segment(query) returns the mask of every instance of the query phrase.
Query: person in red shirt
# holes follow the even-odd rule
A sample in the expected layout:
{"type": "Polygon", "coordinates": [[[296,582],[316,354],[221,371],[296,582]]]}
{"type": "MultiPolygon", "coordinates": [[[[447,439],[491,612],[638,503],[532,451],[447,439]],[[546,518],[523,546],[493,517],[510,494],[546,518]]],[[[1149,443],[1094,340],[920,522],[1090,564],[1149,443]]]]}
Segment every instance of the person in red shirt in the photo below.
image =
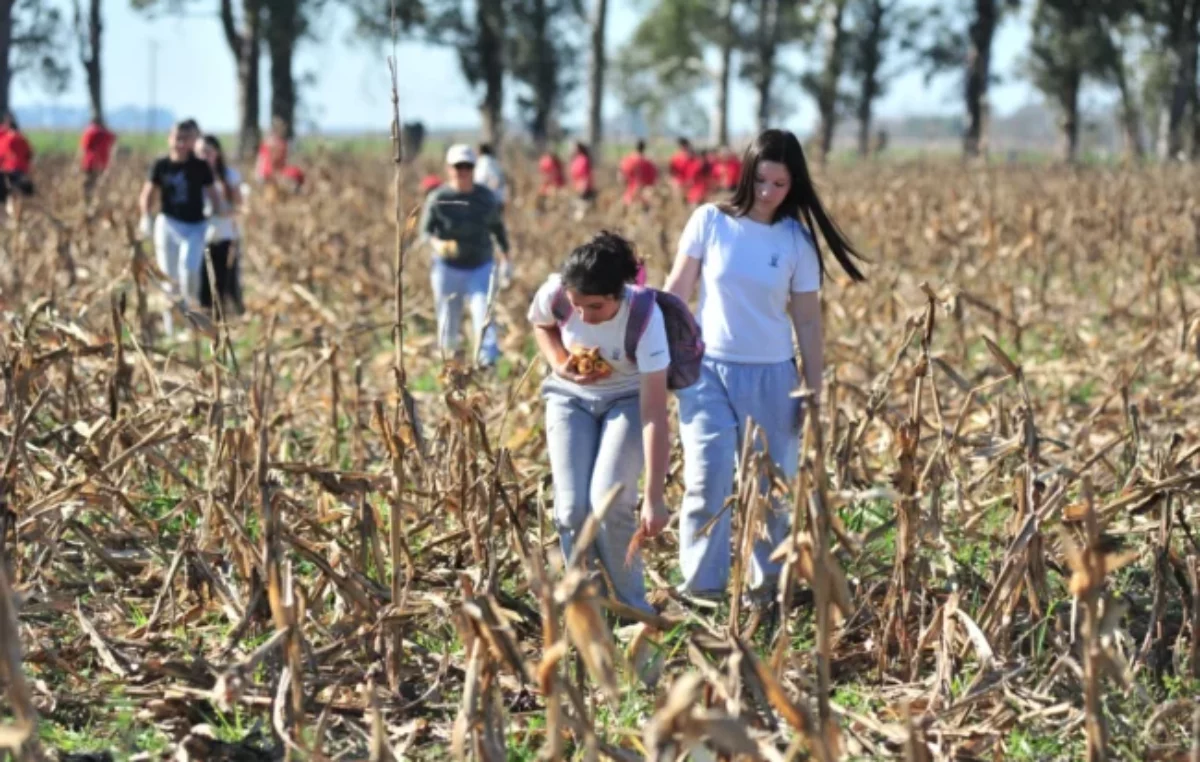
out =
{"type": "Polygon", "coordinates": [[[31,145],[21,132],[14,116],[11,112],[5,114],[0,123],[0,201],[4,201],[6,210],[15,219],[19,219],[23,197],[33,196],[34,186],[30,178],[34,153],[31,145]]]}
{"type": "Polygon", "coordinates": [[[565,177],[563,163],[553,149],[547,148],[538,161],[538,170],[541,177],[541,184],[538,192],[539,196],[544,197],[555,193],[565,186],[565,177]]]}
{"type": "Polygon", "coordinates": [[[436,189],[442,185],[443,181],[441,176],[437,174],[429,174],[422,178],[420,182],[420,188],[423,198],[428,196],[430,192],[436,189]]]}
{"type": "Polygon", "coordinates": [[[83,187],[85,199],[90,199],[99,176],[107,169],[116,140],[116,135],[107,129],[99,117],[94,117],[83,132],[80,141],[81,169],[84,175],[84,183],[83,187]]]}
{"type": "Polygon", "coordinates": [[[677,140],[678,148],[669,160],[668,171],[672,184],[682,191],[686,183],[685,177],[689,164],[696,155],[688,139],[682,137],[677,140]]]}
{"type": "Polygon", "coordinates": [[[581,142],[576,142],[575,151],[570,162],[569,171],[572,187],[577,196],[576,219],[581,219],[592,206],[596,195],[594,184],[593,167],[589,148],[581,142]]]}
{"type": "Polygon", "coordinates": [[[288,163],[290,147],[288,139],[288,128],[286,123],[277,117],[273,121],[271,132],[260,146],[256,168],[256,175],[260,183],[280,183],[293,192],[298,192],[305,182],[305,174],[300,168],[288,163]]]}
{"type": "Polygon", "coordinates": [[[740,158],[733,150],[727,146],[722,149],[721,154],[716,163],[716,178],[718,187],[722,190],[729,191],[735,191],[741,174],[742,162],[740,158]]]}
{"type": "Polygon", "coordinates": [[[682,182],[685,199],[688,204],[695,206],[703,204],[709,193],[713,177],[712,164],[707,151],[693,155],[684,168],[682,182]]]}
{"type": "Polygon", "coordinates": [[[647,208],[646,190],[652,187],[657,181],[658,171],[654,164],[645,155],[646,144],[644,140],[639,140],[635,151],[624,158],[620,165],[620,172],[625,184],[625,192],[622,199],[627,206],[637,200],[641,198],[643,209],[647,208]]]}

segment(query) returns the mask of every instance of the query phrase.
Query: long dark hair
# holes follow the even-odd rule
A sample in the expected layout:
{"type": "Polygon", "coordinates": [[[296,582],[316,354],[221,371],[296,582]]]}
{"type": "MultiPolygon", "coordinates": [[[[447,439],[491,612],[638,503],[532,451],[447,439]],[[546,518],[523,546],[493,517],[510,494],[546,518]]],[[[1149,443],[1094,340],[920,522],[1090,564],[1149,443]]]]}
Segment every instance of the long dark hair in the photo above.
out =
{"type": "Polygon", "coordinates": [[[626,284],[634,282],[639,268],[639,263],[632,244],[628,240],[613,232],[603,230],[595,235],[587,242],[575,248],[568,257],[561,270],[561,282],[564,287],[585,295],[621,298],[626,284]]]}
{"type": "Polygon", "coordinates": [[[861,254],[850,242],[822,205],[812,180],[800,142],[792,132],[778,129],[767,129],[759,134],[744,152],[741,173],[731,201],[720,206],[721,211],[733,217],[746,217],[754,206],[757,169],[760,162],[769,161],[783,164],[789,172],[791,185],[788,193],[777,209],[772,224],[787,218],[795,219],[807,228],[817,252],[822,278],[826,272],[824,257],[816,235],[818,230],[844,271],[855,281],[864,281],[865,277],[855,264],[854,259],[863,260],[861,254]]]}
{"type": "Polygon", "coordinates": [[[216,169],[215,174],[217,175],[215,181],[221,189],[226,201],[232,203],[233,199],[232,192],[227,180],[227,171],[223,151],[219,139],[214,135],[209,134],[204,136],[203,140],[208,148],[216,151],[217,158],[215,164],[216,169]]]}

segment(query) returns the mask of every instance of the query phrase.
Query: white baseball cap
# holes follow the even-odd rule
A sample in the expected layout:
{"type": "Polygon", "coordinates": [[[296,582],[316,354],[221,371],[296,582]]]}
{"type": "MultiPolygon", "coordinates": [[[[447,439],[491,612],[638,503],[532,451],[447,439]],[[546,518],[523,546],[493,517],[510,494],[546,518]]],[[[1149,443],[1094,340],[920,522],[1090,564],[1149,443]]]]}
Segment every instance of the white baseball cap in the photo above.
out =
{"type": "Polygon", "coordinates": [[[446,161],[447,166],[454,166],[460,164],[469,164],[473,165],[477,163],[477,158],[475,152],[472,147],[466,144],[454,144],[447,150],[446,161]]]}

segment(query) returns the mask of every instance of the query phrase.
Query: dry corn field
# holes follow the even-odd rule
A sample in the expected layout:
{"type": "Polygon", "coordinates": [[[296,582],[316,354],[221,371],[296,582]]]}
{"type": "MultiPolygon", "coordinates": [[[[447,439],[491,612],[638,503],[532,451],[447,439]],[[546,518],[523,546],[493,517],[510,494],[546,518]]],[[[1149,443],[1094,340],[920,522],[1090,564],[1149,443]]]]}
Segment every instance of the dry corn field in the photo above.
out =
{"type": "MultiPolygon", "coordinates": [[[[153,253],[133,239],[142,161],[128,160],[106,177],[90,214],[71,166],[47,161],[19,227],[0,230],[0,361],[3,371],[0,423],[0,745],[19,758],[255,760],[395,759],[554,760],[1126,759],[1200,760],[1200,212],[1195,169],[968,168],[955,163],[837,166],[819,174],[820,187],[841,225],[869,257],[868,283],[852,286],[833,268],[824,290],[827,372],[821,417],[807,422],[797,483],[771,482],[793,512],[781,606],[771,618],[742,607],[739,586],[711,607],[678,600],[675,525],[644,547],[657,618],[616,609],[578,562],[558,553],[538,385],[544,373],[523,315],[536,288],[575,245],[603,226],[632,236],[660,285],[688,211],[668,199],[648,217],[626,216],[610,183],[589,219],[573,223],[566,199],[533,209],[534,178],[517,169],[508,217],[518,274],[493,302],[505,357],[493,371],[442,362],[434,341],[427,252],[407,244],[397,301],[393,168],[389,161],[324,157],[311,166],[311,188],[300,198],[254,197],[245,222],[246,316],[196,325],[184,340],[163,340],[153,253]],[[393,338],[396,310],[403,315],[402,353],[393,338]]],[[[735,571],[758,530],[764,503],[749,473],[771,474],[768,461],[747,458],[735,503],[735,571]]],[[[674,444],[667,502],[679,505],[681,460],[674,444]]],[[[404,174],[404,213],[416,204],[416,167],[404,174]]]]}

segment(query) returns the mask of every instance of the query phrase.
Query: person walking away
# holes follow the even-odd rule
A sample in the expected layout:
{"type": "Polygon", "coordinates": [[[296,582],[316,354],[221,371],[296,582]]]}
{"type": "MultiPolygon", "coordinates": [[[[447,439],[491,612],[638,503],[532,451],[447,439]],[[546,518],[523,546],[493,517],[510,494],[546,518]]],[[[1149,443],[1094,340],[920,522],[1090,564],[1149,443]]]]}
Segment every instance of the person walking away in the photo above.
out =
{"type": "Polygon", "coordinates": [[[494,261],[494,239],[501,252],[501,264],[510,268],[510,246],[496,198],[490,190],[473,182],[476,156],[470,145],[458,144],[450,147],[446,156],[448,183],[430,192],[426,200],[419,228],[422,240],[430,243],[435,253],[431,270],[431,277],[437,313],[439,344],[443,352],[454,353],[460,340],[463,300],[467,301],[476,338],[474,354],[482,366],[491,367],[499,356],[494,325],[484,328],[494,261]]]}
{"type": "MultiPolygon", "coordinates": [[[[140,195],[139,204],[142,215],[140,230],[143,239],[153,238],[158,266],[167,277],[166,287],[170,296],[184,309],[199,297],[199,272],[203,257],[207,227],[204,214],[206,200],[214,210],[220,207],[211,167],[194,154],[195,140],[185,123],[178,123],[169,133],[168,154],[153,163],[140,195]],[[150,215],[155,196],[159,198],[160,210],[157,216],[150,215]]],[[[173,335],[173,316],[169,306],[163,315],[164,330],[167,336],[173,335]]]]}
{"type": "MultiPolygon", "coordinates": [[[[681,591],[697,596],[720,597],[726,589],[731,567],[731,514],[721,510],[733,489],[735,463],[751,420],[760,428],[772,458],[788,484],[795,478],[803,414],[818,409],[824,363],[819,291],[825,268],[814,231],[819,232],[845,272],[856,282],[865,279],[853,261],[860,256],[830,217],[816,194],[800,143],[791,132],[773,129],[762,132],[747,150],[736,191],[728,204],[701,206],[693,212],[681,236],[666,290],[687,301],[699,285],[698,316],[706,346],[699,382],[677,394],[684,459],[685,492],[680,522],[681,591]],[[814,395],[805,402],[792,396],[799,381],[793,346],[793,330],[800,349],[806,383],[814,395]],[[721,512],[710,532],[700,532],[721,512]]],[[[752,601],[764,603],[773,598],[781,566],[768,558],[789,532],[790,507],[771,504],[766,508],[765,525],[769,539],[756,541],[750,561],[752,601]]]]}
{"type": "Polygon", "coordinates": [[[107,169],[110,162],[112,151],[117,139],[116,135],[107,128],[99,117],[93,117],[83,132],[80,139],[80,166],[84,177],[83,188],[85,201],[90,202],[98,179],[107,169]]]}
{"type": "Polygon", "coordinates": [[[729,147],[724,145],[716,162],[715,169],[715,186],[721,190],[732,193],[736,188],[741,172],[741,158],[729,147]]]}
{"type": "Polygon", "coordinates": [[[684,199],[690,206],[697,206],[705,202],[709,195],[712,181],[712,164],[707,151],[693,153],[684,170],[684,199]]]}
{"type": "Polygon", "coordinates": [[[575,217],[577,221],[583,218],[593,205],[596,195],[592,162],[588,146],[581,142],[576,142],[574,152],[570,164],[569,171],[571,179],[572,188],[576,195],[576,204],[575,217]]]}
{"type": "Polygon", "coordinates": [[[561,159],[553,148],[547,147],[538,162],[538,171],[540,179],[537,202],[537,210],[540,214],[544,210],[547,199],[560,193],[565,186],[565,172],[563,163],[561,159]]]}
{"type": "Polygon", "coordinates": [[[649,208],[648,191],[657,183],[658,171],[654,163],[645,156],[646,144],[644,140],[638,140],[635,151],[623,158],[619,168],[625,187],[623,201],[628,206],[640,201],[643,212],[649,208]]]}
{"type": "Polygon", "coordinates": [[[681,137],[677,139],[677,149],[669,159],[668,168],[668,173],[672,185],[683,195],[686,185],[686,175],[689,164],[694,157],[694,152],[690,142],[687,138],[681,137]]]}
{"type": "Polygon", "coordinates": [[[228,305],[232,305],[238,316],[245,311],[242,297],[238,243],[241,234],[235,217],[241,205],[240,190],[242,179],[237,170],[226,164],[219,139],[213,135],[207,135],[197,141],[195,152],[209,167],[213,174],[218,205],[206,208],[209,223],[206,237],[208,258],[213,272],[211,279],[207,262],[201,262],[199,301],[201,307],[209,309],[214,318],[225,314],[228,305]],[[218,301],[222,309],[217,309],[218,301]]]}
{"type": "MultiPolygon", "coordinates": [[[[474,174],[474,180],[477,185],[481,185],[492,191],[498,203],[499,213],[503,216],[506,203],[507,188],[505,175],[498,161],[493,155],[492,145],[488,143],[480,143],[474,174]]],[[[498,276],[501,288],[506,288],[511,285],[512,277],[511,262],[505,259],[499,266],[498,276]]]]}
{"type": "Polygon", "coordinates": [[[494,156],[491,144],[482,142],[478,147],[478,155],[474,173],[474,182],[491,190],[496,197],[502,214],[506,203],[506,180],[505,175],[498,161],[494,156]]]}
{"type": "Polygon", "coordinates": [[[639,523],[648,537],[657,534],[669,519],[663,497],[669,452],[667,410],[670,352],[662,309],[652,303],[632,356],[625,354],[633,299],[639,292],[629,287],[639,264],[630,243],[614,233],[602,232],[570,253],[559,274],[552,275],[536,293],[528,312],[540,353],[553,370],[540,388],[545,404],[547,446],[554,486],[554,516],[564,557],[570,559],[587,517],[598,509],[616,484],[622,487],[601,523],[588,559],[600,562],[612,583],[612,595],[621,603],[648,613],[654,611],[646,600],[642,558],[639,550],[626,562],[626,555],[639,523]],[[601,359],[580,364],[581,351],[591,351],[601,359]],[[645,466],[644,496],[639,499],[638,482],[645,466]]]}
{"type": "Polygon", "coordinates": [[[23,206],[23,199],[31,197],[36,190],[31,178],[34,153],[32,146],[21,131],[14,115],[8,111],[0,120],[0,201],[4,202],[4,210],[14,221],[19,222],[23,206]]]}

